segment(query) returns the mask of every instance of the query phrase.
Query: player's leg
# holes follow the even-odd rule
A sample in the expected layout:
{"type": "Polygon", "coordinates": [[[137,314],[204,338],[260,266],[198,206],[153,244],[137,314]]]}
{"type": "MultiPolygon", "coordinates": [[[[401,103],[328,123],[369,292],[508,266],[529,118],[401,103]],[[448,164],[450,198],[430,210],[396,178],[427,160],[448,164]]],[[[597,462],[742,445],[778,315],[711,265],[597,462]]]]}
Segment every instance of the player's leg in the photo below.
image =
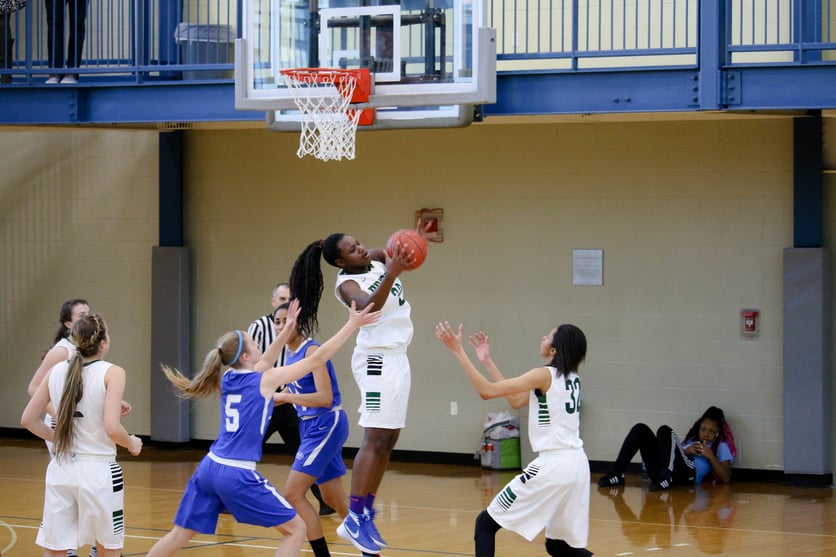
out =
{"type": "Polygon", "coordinates": [[[589,467],[587,458],[583,450],[551,457],[545,460],[556,466],[550,470],[544,464],[540,470],[553,477],[560,477],[558,485],[547,495],[556,503],[551,518],[545,526],[546,550],[551,557],[587,557],[593,554],[586,549],[589,531],[589,467]]]}
{"type": "Polygon", "coordinates": [[[476,518],[474,531],[475,553],[475,557],[495,557],[495,542],[496,534],[501,527],[490,515],[487,510],[483,510],[476,518]]]}
{"type": "Polygon", "coordinates": [[[593,555],[593,553],[584,548],[574,548],[570,546],[563,540],[549,539],[547,537],[545,544],[546,550],[549,555],[553,557],[588,557],[593,555]]]}
{"type": "Polygon", "coordinates": [[[282,492],[284,496],[296,510],[297,513],[305,523],[307,530],[307,538],[309,541],[318,539],[323,537],[322,529],[317,511],[309,501],[305,495],[314,483],[315,477],[305,473],[295,470],[291,470],[288,475],[282,492]]]}
{"type": "Polygon", "coordinates": [[[322,483],[319,485],[324,499],[335,511],[340,518],[345,518],[348,512],[348,498],[343,486],[342,477],[335,478],[327,482],[322,483]]]}
{"type": "Polygon", "coordinates": [[[298,515],[290,520],[274,527],[284,535],[278,546],[274,555],[276,557],[298,557],[306,537],[306,529],[305,522],[298,515]]]}
{"type": "MultiPolygon", "coordinates": [[[[301,444],[300,423],[297,412],[291,404],[284,404],[275,406],[273,416],[276,417],[277,430],[283,441],[289,450],[295,455],[298,451],[301,444]]],[[[319,513],[322,515],[334,514],[334,510],[325,503],[322,497],[320,490],[316,484],[312,484],[310,488],[312,493],[319,503],[320,507],[319,513]]]]}
{"type": "Polygon", "coordinates": [[[148,552],[147,557],[167,557],[175,553],[189,542],[195,534],[194,530],[188,529],[175,525],[171,531],[153,545],[150,551],[148,552]]]}
{"type": "Polygon", "coordinates": [[[352,469],[351,494],[358,497],[364,497],[370,493],[376,493],[381,483],[386,470],[393,450],[399,437],[400,429],[365,428],[360,449],[355,457],[352,469]]]}

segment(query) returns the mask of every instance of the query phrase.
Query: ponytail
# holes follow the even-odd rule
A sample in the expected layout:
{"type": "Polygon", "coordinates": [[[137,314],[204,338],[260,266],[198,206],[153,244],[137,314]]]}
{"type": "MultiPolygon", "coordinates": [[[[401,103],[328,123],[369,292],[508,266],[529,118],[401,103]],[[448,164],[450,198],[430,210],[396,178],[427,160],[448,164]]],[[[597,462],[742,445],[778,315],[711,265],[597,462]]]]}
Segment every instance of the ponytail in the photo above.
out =
{"type": "Polygon", "coordinates": [[[243,333],[237,330],[225,334],[218,341],[218,346],[207,353],[201,370],[193,379],[186,376],[180,371],[164,364],[160,365],[166,377],[175,387],[177,396],[184,399],[205,398],[221,390],[222,369],[226,367],[240,368],[239,358],[246,348],[243,333]]]}
{"type": "Polygon", "coordinates": [[[72,340],[77,347],[75,354],[70,360],[60,403],[57,410],[55,434],[53,449],[55,457],[60,458],[69,454],[72,449],[74,433],[74,420],[78,405],[83,395],[83,358],[88,358],[99,354],[101,347],[101,341],[106,339],[107,332],[105,322],[101,316],[92,313],[81,317],[74,325],[71,331],[72,340]]]}
{"type": "Polygon", "coordinates": [[[297,258],[291,270],[290,281],[291,299],[298,299],[300,306],[300,313],[297,319],[297,329],[302,335],[315,336],[318,331],[318,308],[322,293],[324,284],[320,260],[324,252],[325,240],[316,240],[308,245],[297,258]]]}

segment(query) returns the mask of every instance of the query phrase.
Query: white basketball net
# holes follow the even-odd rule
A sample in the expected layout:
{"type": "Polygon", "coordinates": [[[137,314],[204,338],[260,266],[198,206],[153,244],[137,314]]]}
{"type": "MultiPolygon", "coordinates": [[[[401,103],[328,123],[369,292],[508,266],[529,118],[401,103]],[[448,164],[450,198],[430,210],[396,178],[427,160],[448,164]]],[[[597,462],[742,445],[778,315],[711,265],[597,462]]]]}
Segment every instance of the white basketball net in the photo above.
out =
{"type": "Polygon", "coordinates": [[[355,156],[356,131],[362,110],[347,109],[358,81],[351,73],[326,69],[306,69],[284,75],[287,86],[301,114],[301,131],[299,148],[296,153],[300,159],[309,154],[322,161],[347,159],[353,160],[355,156]]]}

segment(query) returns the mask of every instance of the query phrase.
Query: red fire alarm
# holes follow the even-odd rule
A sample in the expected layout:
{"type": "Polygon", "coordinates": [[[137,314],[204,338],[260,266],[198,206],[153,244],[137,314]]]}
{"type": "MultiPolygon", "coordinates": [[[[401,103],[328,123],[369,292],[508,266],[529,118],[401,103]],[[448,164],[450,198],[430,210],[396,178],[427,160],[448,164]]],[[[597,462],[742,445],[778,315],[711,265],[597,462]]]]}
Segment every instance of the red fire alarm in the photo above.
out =
{"type": "Polygon", "coordinates": [[[425,237],[427,241],[439,243],[443,241],[444,237],[443,222],[444,211],[440,208],[429,209],[423,208],[415,212],[416,224],[416,229],[425,237]]]}
{"type": "Polygon", "coordinates": [[[743,309],[741,312],[741,338],[755,338],[759,336],[760,332],[760,325],[759,310],[755,309],[743,309]]]}

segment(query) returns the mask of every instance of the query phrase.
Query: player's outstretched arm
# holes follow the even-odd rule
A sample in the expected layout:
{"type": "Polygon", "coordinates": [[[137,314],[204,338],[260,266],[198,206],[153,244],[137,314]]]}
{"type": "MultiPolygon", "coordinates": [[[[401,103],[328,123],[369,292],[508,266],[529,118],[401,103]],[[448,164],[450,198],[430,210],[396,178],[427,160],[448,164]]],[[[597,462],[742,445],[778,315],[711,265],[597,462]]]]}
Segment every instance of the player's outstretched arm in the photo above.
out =
{"type": "Polygon", "coordinates": [[[261,390],[265,397],[271,396],[278,386],[284,384],[292,382],[311,372],[326,363],[345,343],[359,327],[375,323],[380,318],[380,314],[373,311],[374,305],[372,304],[357,312],[356,305],[352,303],[349,311],[348,319],[338,332],[325,342],[309,357],[287,366],[273,368],[265,372],[261,384],[261,390]]]}
{"type": "MultiPolygon", "coordinates": [[[[490,376],[493,382],[504,381],[505,377],[492,358],[490,350],[490,345],[488,337],[483,331],[472,334],[469,338],[469,343],[476,353],[478,359],[483,365],[490,376]]],[[[519,408],[528,404],[528,393],[516,393],[505,397],[507,401],[512,408],[519,408]]]]}
{"type": "MultiPolygon", "coordinates": [[[[546,368],[535,368],[518,377],[491,382],[481,374],[466,354],[462,345],[462,328],[460,324],[457,332],[453,330],[448,322],[440,322],[436,327],[436,336],[452,352],[479,395],[486,400],[500,397],[504,397],[514,409],[528,405],[529,398],[528,393],[532,390],[545,386],[546,390],[550,384],[550,376],[546,368]]],[[[501,371],[497,368],[497,376],[502,376],[501,371]]]]}
{"type": "Polygon", "coordinates": [[[253,367],[255,371],[263,372],[273,367],[274,363],[278,360],[282,347],[284,347],[292,334],[297,329],[297,319],[301,309],[298,299],[294,299],[290,303],[288,308],[286,325],[269,346],[260,359],[253,367]]]}

